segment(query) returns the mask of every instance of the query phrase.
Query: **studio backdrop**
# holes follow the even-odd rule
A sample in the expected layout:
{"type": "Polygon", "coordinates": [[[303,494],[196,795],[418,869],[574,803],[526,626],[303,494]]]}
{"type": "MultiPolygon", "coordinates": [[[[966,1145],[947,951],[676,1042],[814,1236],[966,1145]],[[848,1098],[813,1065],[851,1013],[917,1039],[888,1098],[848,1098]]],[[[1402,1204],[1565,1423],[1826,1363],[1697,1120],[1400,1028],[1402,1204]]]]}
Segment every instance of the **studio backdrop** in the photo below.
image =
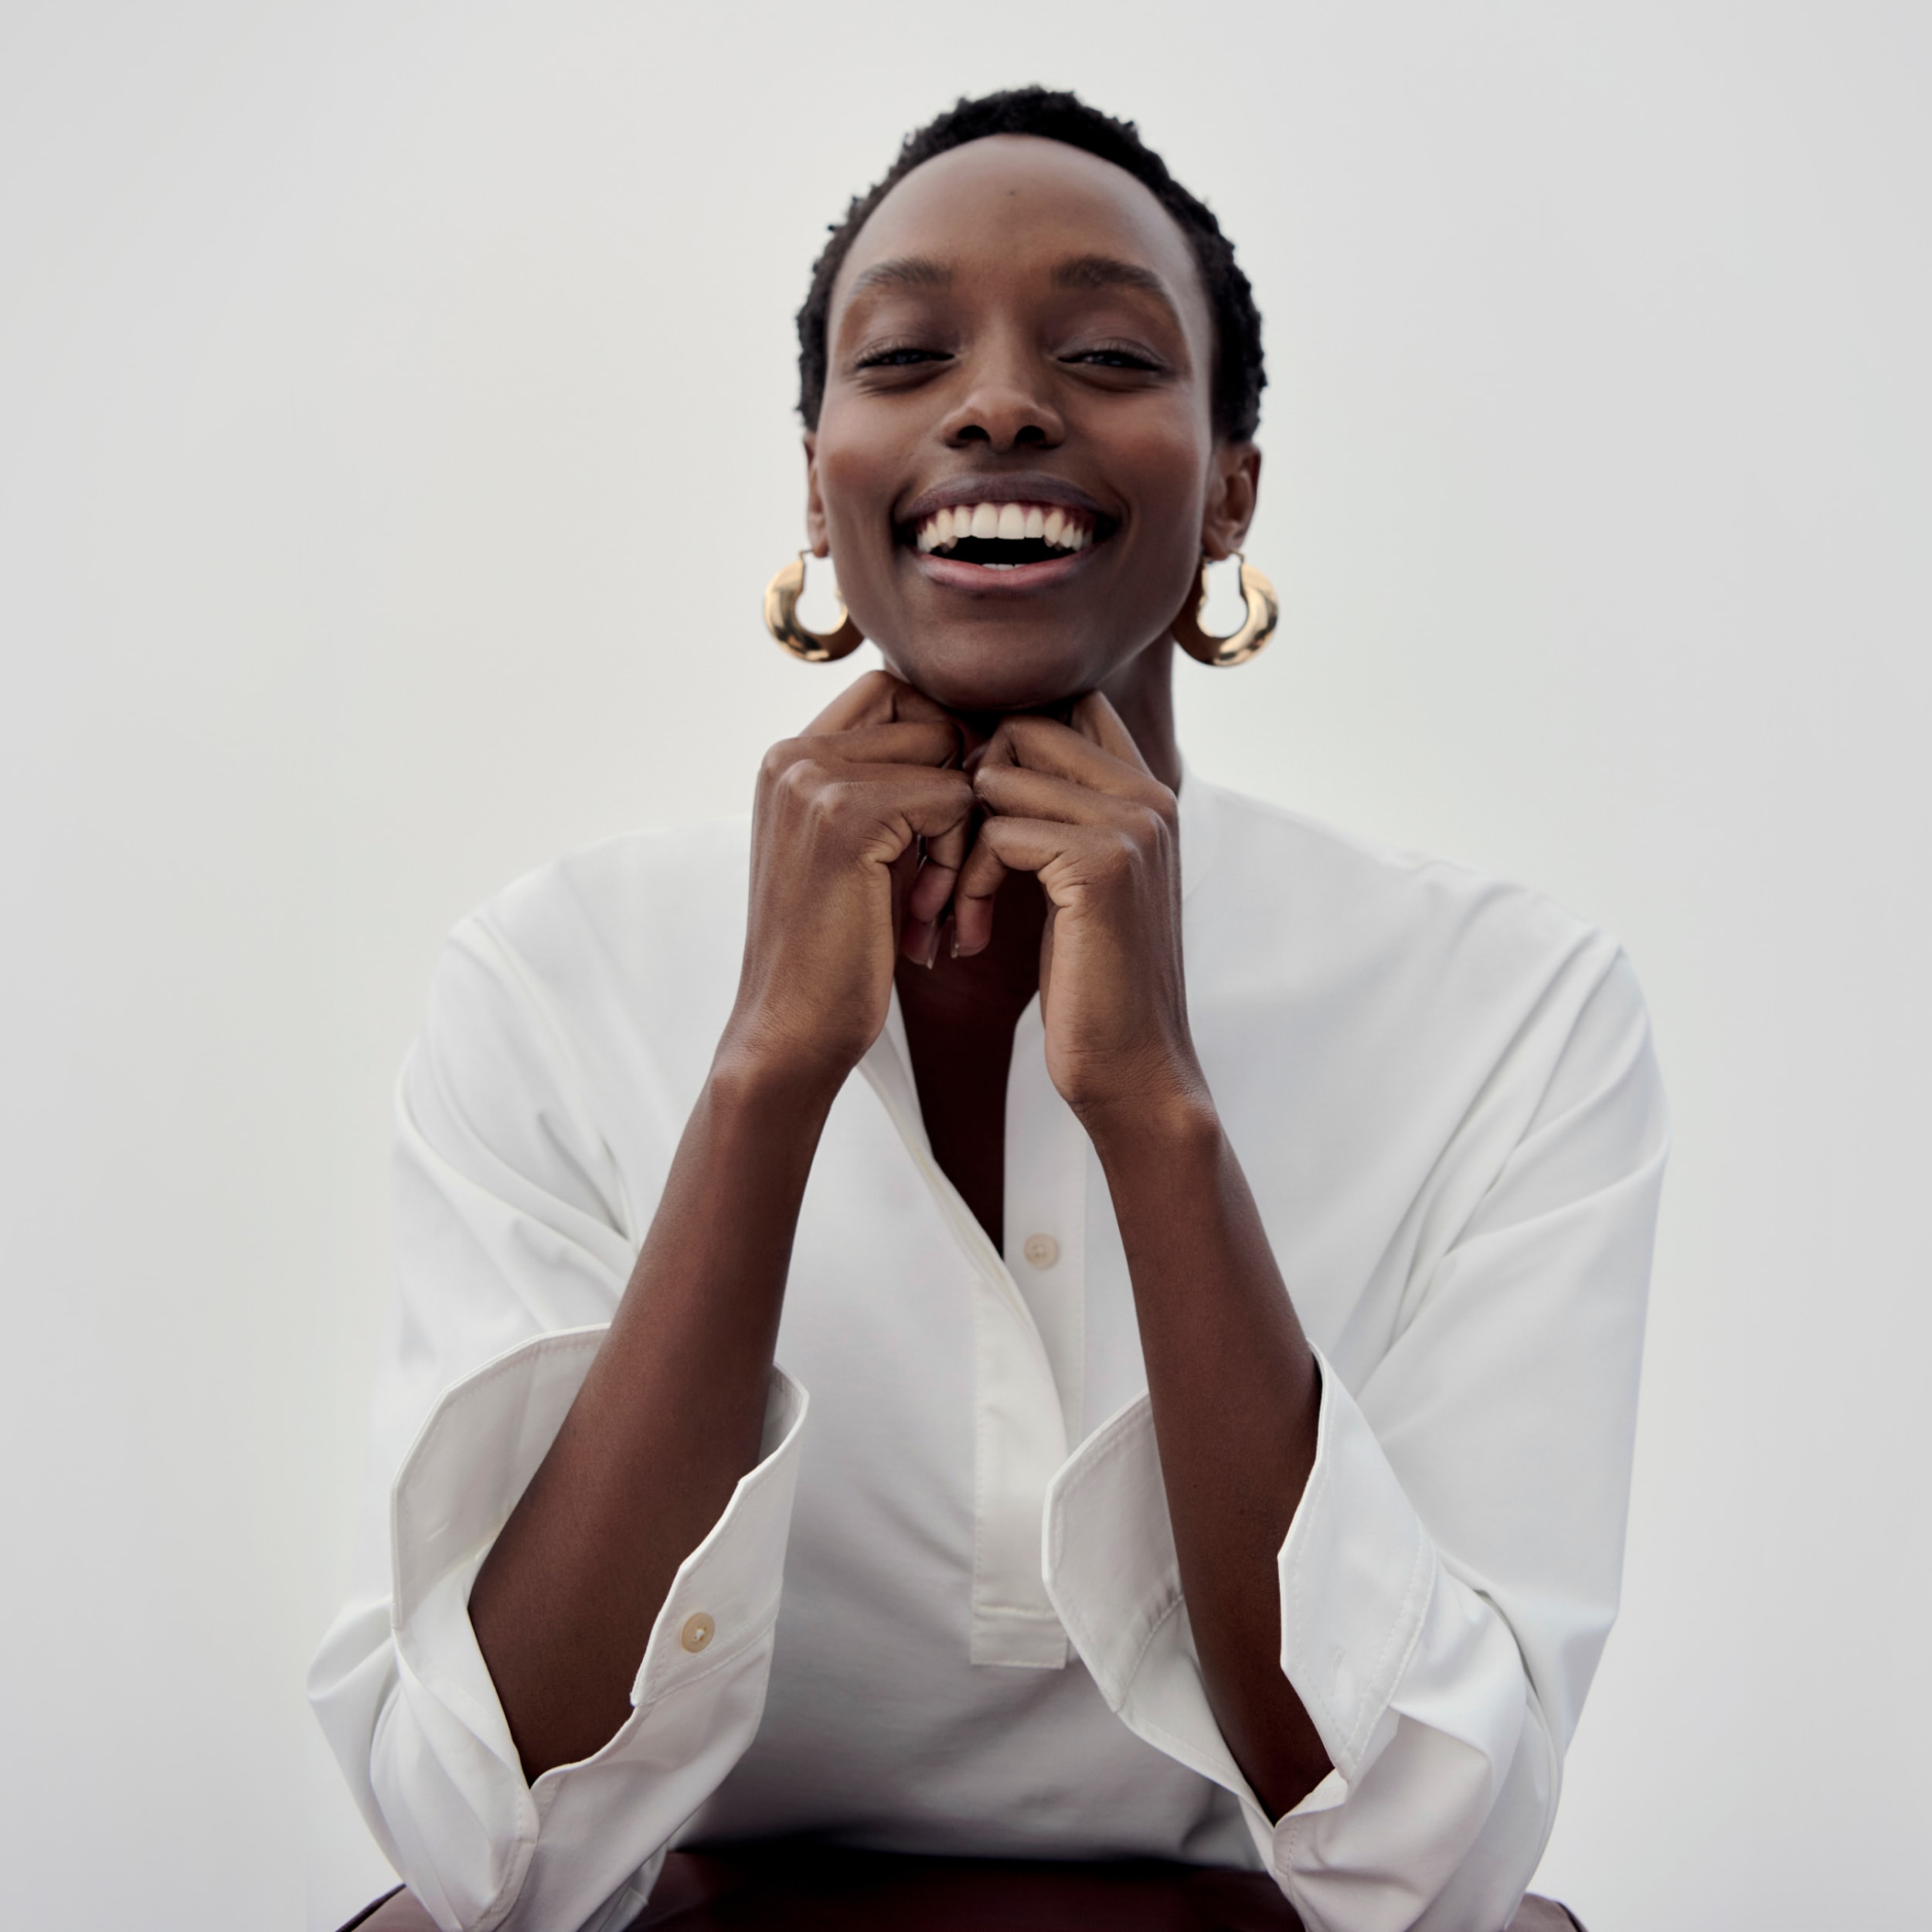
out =
{"type": "Polygon", "coordinates": [[[6,1218],[0,1803],[9,1922],[38,1927],[329,1927],[389,1882],[301,1701],[304,1666],[342,1590],[386,1281],[389,1098],[442,934],[470,906],[532,866],[614,831],[743,811],[756,761],[852,673],[787,662],[760,627],[761,586],[803,536],[792,321],[828,223],[887,165],[902,132],[964,92],[1040,79],[1136,120],[1236,236],[1267,324],[1262,507],[1249,549],[1284,594],[1279,641],[1238,673],[1180,667],[1182,743],[1202,774],[1367,835],[1535,884],[1623,940],[1647,988],[1677,1130],[1655,1282],[1623,1614],[1583,1722],[1541,1879],[1601,1932],[1923,1923],[1927,1269],[1927,500],[1930,15],[1903,5],[1420,4],[696,6],[12,0],[0,16],[0,825],[6,849],[0,1132],[6,1218]]]}

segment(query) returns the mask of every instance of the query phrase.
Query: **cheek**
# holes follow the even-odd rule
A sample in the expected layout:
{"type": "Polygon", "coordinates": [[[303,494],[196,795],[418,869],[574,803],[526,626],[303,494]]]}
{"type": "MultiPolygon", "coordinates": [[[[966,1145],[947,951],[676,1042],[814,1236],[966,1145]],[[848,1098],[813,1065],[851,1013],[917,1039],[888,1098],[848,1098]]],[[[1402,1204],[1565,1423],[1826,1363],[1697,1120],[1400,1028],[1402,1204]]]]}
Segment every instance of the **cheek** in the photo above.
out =
{"type": "Polygon", "coordinates": [[[1207,487],[1207,456],[1190,420],[1151,426],[1165,432],[1138,439],[1133,455],[1141,526],[1137,533],[1137,573],[1159,578],[1164,588],[1172,585],[1180,595],[1198,563],[1207,487]]]}
{"type": "Polygon", "coordinates": [[[821,498],[832,541],[851,544],[872,540],[887,545],[890,539],[890,512],[895,481],[903,467],[897,452],[849,420],[848,413],[835,420],[828,410],[821,419],[817,446],[817,471],[821,498]]]}

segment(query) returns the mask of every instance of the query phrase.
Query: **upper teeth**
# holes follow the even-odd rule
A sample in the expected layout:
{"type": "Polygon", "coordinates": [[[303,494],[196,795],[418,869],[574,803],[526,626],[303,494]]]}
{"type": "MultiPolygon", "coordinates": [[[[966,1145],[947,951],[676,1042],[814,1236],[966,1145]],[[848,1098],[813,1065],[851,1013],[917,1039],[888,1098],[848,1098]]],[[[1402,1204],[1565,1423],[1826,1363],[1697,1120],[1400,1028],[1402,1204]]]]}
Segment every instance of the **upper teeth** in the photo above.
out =
{"type": "Polygon", "coordinates": [[[1059,507],[1007,502],[961,505],[940,510],[923,520],[917,528],[916,543],[921,553],[945,547],[967,537],[1013,541],[1036,539],[1073,552],[1085,548],[1093,541],[1091,528],[1082,512],[1059,507]]]}

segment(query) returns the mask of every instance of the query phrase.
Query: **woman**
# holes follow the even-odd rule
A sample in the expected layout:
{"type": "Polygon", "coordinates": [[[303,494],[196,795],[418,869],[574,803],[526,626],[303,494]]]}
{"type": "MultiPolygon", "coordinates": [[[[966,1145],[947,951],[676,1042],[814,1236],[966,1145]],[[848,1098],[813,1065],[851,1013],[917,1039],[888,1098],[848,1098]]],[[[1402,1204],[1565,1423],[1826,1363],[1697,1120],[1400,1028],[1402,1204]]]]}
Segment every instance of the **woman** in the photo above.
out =
{"type": "Polygon", "coordinates": [[[1252,572],[1243,631],[1219,645],[1193,618],[1202,565],[1238,551],[1257,502],[1259,321],[1226,241],[1128,126],[1033,89],[961,105],[923,131],[832,236],[800,321],[811,548],[834,560],[850,618],[827,641],[798,624],[796,566],[767,602],[781,641],[819,656],[871,638],[886,660],[764,761],[750,824],[616,839],[522,882],[457,930],[400,1090],[399,1314],[379,1403],[369,1553],[313,1672],[313,1697],[372,1829],[440,1926],[618,1927],[641,1909],[671,1845],[804,1836],[881,1850],[1076,1859],[1139,1855],[1266,1870],[1311,1927],[1501,1928],[1516,1910],[1552,1823],[1561,1759],[1615,1607],[1645,1281],[1665,1130],[1641,997],[1615,945],[1532,894],[1348,840],[1183,774],[1170,698],[1175,646],[1232,662],[1266,639],[1272,600],[1252,572]]]}

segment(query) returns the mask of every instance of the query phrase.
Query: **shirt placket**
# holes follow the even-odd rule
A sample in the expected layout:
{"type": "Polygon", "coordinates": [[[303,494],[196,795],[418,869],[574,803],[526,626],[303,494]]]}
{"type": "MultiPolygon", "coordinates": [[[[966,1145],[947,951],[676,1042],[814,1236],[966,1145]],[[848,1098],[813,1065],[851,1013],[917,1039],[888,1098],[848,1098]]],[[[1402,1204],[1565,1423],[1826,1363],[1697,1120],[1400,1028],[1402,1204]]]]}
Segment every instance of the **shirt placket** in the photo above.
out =
{"type": "Polygon", "coordinates": [[[1005,1259],[1040,1332],[1059,1397],[1066,1440],[1070,1449],[1083,1437],[1088,1149],[1086,1132],[1054,1087],[1046,1066],[1041,1005],[1036,995],[1016,1027],[1009,1079],[1005,1145],[1005,1259]]]}
{"type": "MultiPolygon", "coordinates": [[[[975,1665],[1060,1669],[1068,1660],[1067,1638],[1047,1594],[1042,1573],[1042,1521],[1047,1488],[1070,1453],[1070,1414],[1078,1417],[1077,1380],[1070,1412],[1056,1374],[1066,1323],[1056,1301],[1037,1289],[1028,1294],[934,1158],[923,1127],[900,1009],[895,994],[886,1027],[861,1065],[942,1210],[944,1222],[970,1266],[975,1346],[975,1528],[968,1655],[975,1665]],[[1046,1329],[1036,1316],[1034,1300],[1051,1311],[1046,1329]]],[[[1056,1217],[1067,1237],[1016,1219],[1011,1189],[1024,1163],[1012,1140],[1016,1113],[1029,1149],[1042,1141],[1033,1089],[1016,1102],[1009,1075],[1007,1224],[1022,1250],[1029,1233],[1048,1234],[1058,1247],[1076,1247],[1083,1222],[1056,1217]]],[[[1014,1066],[1035,1060],[1045,1077],[1036,1000],[1030,1009],[1031,1043],[1015,1036],[1014,1066]]],[[[1041,1277],[1071,1266],[1057,1253],[1050,1267],[1019,1264],[1041,1277]]],[[[1079,1349],[1070,1358],[1077,1378],[1079,1349]]]]}

